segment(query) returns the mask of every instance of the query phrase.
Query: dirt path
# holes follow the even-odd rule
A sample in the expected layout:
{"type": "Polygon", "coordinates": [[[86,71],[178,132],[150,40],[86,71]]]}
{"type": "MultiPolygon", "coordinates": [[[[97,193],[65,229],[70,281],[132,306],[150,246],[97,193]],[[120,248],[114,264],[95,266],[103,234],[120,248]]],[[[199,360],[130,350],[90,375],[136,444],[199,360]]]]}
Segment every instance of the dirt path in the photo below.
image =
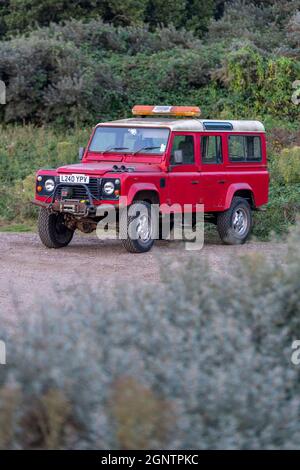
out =
{"type": "Polygon", "coordinates": [[[76,235],[70,246],[64,249],[56,250],[48,250],[41,244],[37,235],[33,233],[28,234],[0,233],[0,308],[7,312],[8,317],[12,317],[15,311],[14,303],[17,299],[21,307],[21,312],[33,306],[38,295],[43,298],[54,294],[55,284],[65,288],[71,286],[73,281],[94,282],[101,283],[109,288],[113,288],[116,282],[137,282],[141,279],[150,282],[160,282],[159,264],[163,255],[168,259],[185,259],[190,256],[200,258],[206,258],[210,266],[214,269],[226,272],[236,257],[249,253],[259,253],[270,258],[275,257],[284,259],[286,251],[286,245],[277,243],[249,243],[240,247],[225,246],[217,243],[207,243],[201,251],[185,251],[183,243],[157,242],[153,250],[147,254],[135,255],[126,252],[119,241],[100,241],[95,237],[76,235]]]}

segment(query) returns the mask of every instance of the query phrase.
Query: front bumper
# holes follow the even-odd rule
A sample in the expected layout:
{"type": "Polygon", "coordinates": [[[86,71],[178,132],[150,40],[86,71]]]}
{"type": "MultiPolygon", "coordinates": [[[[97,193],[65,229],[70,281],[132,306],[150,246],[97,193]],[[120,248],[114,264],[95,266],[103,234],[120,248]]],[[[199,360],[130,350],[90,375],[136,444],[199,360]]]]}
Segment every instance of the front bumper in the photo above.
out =
{"type": "Polygon", "coordinates": [[[58,201],[47,203],[43,201],[36,200],[32,200],[31,203],[42,208],[46,208],[51,212],[55,212],[66,213],[83,217],[92,217],[96,216],[97,208],[98,207],[91,204],[83,203],[79,201],[75,200],[70,200],[58,201]]]}
{"type": "Polygon", "coordinates": [[[35,199],[31,201],[34,205],[47,209],[51,212],[58,212],[62,213],[71,214],[75,216],[86,217],[93,217],[97,216],[97,212],[110,209],[115,207],[118,200],[113,201],[113,204],[101,204],[101,201],[95,198],[92,194],[88,185],[82,184],[76,186],[81,186],[85,189],[86,193],[84,200],[72,199],[61,199],[57,200],[57,195],[60,188],[64,188],[68,185],[61,183],[56,185],[53,193],[44,201],[39,200],[35,199]],[[99,203],[94,205],[94,202],[99,203]]]}

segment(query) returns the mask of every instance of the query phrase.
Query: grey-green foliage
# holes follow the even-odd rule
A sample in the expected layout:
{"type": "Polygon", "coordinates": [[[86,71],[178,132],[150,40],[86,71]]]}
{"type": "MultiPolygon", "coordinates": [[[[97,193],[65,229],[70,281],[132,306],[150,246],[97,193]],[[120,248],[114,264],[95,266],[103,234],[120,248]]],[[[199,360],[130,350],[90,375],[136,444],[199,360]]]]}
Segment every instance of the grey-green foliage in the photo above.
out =
{"type": "MultiPolygon", "coordinates": [[[[110,293],[99,287],[95,288],[81,286],[60,294],[49,302],[43,300],[34,313],[24,312],[18,316],[20,324],[10,333],[4,311],[0,313],[1,337],[8,341],[8,365],[1,369],[0,386],[21,391],[22,399],[14,418],[11,447],[31,447],[34,441],[27,440],[26,416],[43,394],[50,390],[61,390],[72,408],[72,417],[61,435],[59,447],[88,448],[119,448],[123,445],[121,429],[134,443],[141,430],[150,426],[149,415],[139,412],[139,425],[135,426],[135,419],[127,421],[123,411],[116,420],[112,401],[114,386],[121,378],[129,378],[152,392],[172,410],[171,425],[164,437],[152,436],[146,443],[147,448],[234,448],[243,449],[266,448],[299,448],[300,442],[299,410],[300,402],[299,368],[291,363],[291,343],[300,336],[300,228],[299,225],[289,240],[290,250],[288,264],[268,263],[258,256],[253,256],[234,263],[228,274],[214,274],[203,261],[201,253],[194,253],[187,264],[176,263],[169,268],[162,267],[162,281],[160,285],[118,286],[110,293]]],[[[127,412],[134,417],[136,400],[133,395],[133,403],[127,412]]],[[[146,395],[143,409],[148,410],[146,395]]],[[[31,427],[35,423],[31,413],[31,427]]]]}
{"type": "MultiPolygon", "coordinates": [[[[63,24],[54,23],[20,37],[0,42],[0,79],[7,85],[7,105],[0,107],[0,122],[31,122],[39,125],[50,122],[67,126],[83,123],[93,124],[99,120],[127,116],[132,105],[138,103],[201,104],[204,116],[246,118],[250,116],[263,120],[267,115],[296,121],[298,109],[291,101],[292,84],[298,77],[298,16],[294,11],[300,0],[294,0],[289,8],[280,6],[280,2],[270,2],[262,9],[262,2],[251,3],[243,1],[233,2],[226,8],[224,16],[210,25],[208,36],[201,41],[193,32],[199,22],[193,11],[202,11],[202,0],[194,0],[187,11],[190,21],[153,29],[142,23],[122,27],[105,23],[100,17],[67,21],[63,24]],[[242,86],[249,64],[247,51],[254,51],[257,61],[249,63],[260,80],[250,80],[247,88],[242,86]],[[295,58],[283,61],[282,54],[291,55],[295,58]],[[231,58],[231,70],[226,74],[226,64],[231,58]],[[182,27],[191,27],[192,31],[187,31],[182,27]],[[225,70],[225,88],[222,78],[225,70]],[[188,25],[195,22],[195,28],[188,25]],[[278,91],[281,96],[275,96],[278,91]]],[[[163,6],[168,3],[156,2],[163,6]]]]}
{"type": "Polygon", "coordinates": [[[189,48],[199,45],[200,40],[195,37],[192,32],[181,29],[176,29],[172,24],[167,27],[158,27],[154,30],[150,31],[148,26],[144,24],[124,27],[116,27],[110,24],[106,23],[100,18],[96,18],[86,22],[79,20],[70,20],[62,24],[51,23],[47,28],[40,28],[30,34],[31,37],[42,39],[47,39],[51,38],[65,42],[71,42],[76,46],[94,54],[105,56],[114,52],[131,55],[142,52],[151,53],[169,49],[175,46],[179,46],[189,48]]]}
{"type": "Polygon", "coordinates": [[[199,40],[194,39],[192,34],[185,31],[176,31],[174,27],[164,28],[151,32],[144,26],[138,27],[118,28],[105,24],[100,20],[93,20],[88,24],[72,21],[63,26],[53,24],[49,28],[41,29],[27,37],[22,37],[0,43],[0,79],[4,81],[7,87],[7,105],[0,108],[0,120],[6,122],[33,122],[37,124],[52,122],[57,124],[72,125],[84,122],[93,123],[102,119],[117,117],[127,112],[126,90],[124,90],[125,80],[121,81],[118,70],[112,71],[108,57],[115,53],[116,57],[125,58],[124,54],[134,55],[138,53],[149,54],[179,47],[188,49],[199,46],[199,40]]]}
{"type": "Polygon", "coordinates": [[[112,22],[117,25],[125,25],[139,23],[143,21],[147,0],[124,0],[121,2],[117,0],[75,0],[71,2],[66,0],[41,0],[2,0],[0,6],[1,17],[0,32],[8,36],[29,31],[39,26],[46,26],[53,22],[58,23],[73,18],[87,20],[96,17],[101,16],[105,21],[112,22]]]}
{"type": "Polygon", "coordinates": [[[12,41],[2,42],[0,46],[0,75],[7,86],[7,105],[0,110],[3,114],[3,118],[5,122],[16,121],[27,122],[33,120],[39,123],[63,119],[64,123],[75,123],[79,121],[86,120],[91,116],[103,116],[117,95],[120,99],[122,88],[116,77],[112,76],[108,65],[95,62],[70,42],[65,43],[56,39],[47,39],[32,37],[25,40],[17,39],[12,41]]]}
{"type": "Polygon", "coordinates": [[[243,0],[234,0],[231,2],[227,2],[225,6],[225,11],[223,16],[217,20],[212,19],[209,29],[208,39],[213,42],[218,41],[224,41],[230,45],[233,39],[252,41],[254,45],[265,51],[271,52],[282,45],[285,38],[285,28],[290,19],[293,15],[300,7],[300,0],[293,0],[289,2],[283,2],[278,0],[267,2],[259,2],[243,0]]]}
{"type": "Polygon", "coordinates": [[[208,23],[216,11],[218,0],[125,0],[121,2],[117,0],[74,0],[73,2],[52,0],[1,0],[0,5],[0,36],[10,36],[30,31],[40,26],[47,26],[51,23],[60,23],[71,18],[87,21],[93,18],[101,17],[107,23],[111,23],[117,26],[139,25],[145,23],[153,27],[161,25],[167,25],[171,23],[178,27],[184,26],[202,36],[207,29],[208,23]]]}
{"type": "Polygon", "coordinates": [[[300,10],[294,14],[290,19],[286,27],[286,34],[284,42],[278,50],[278,53],[281,54],[288,55],[294,57],[299,58],[300,48],[300,10]]]}
{"type": "Polygon", "coordinates": [[[182,27],[195,33],[201,38],[207,30],[208,24],[213,17],[216,10],[216,1],[214,0],[149,0],[146,10],[145,21],[151,25],[156,26],[161,24],[166,25],[173,24],[177,27],[182,27]]]}

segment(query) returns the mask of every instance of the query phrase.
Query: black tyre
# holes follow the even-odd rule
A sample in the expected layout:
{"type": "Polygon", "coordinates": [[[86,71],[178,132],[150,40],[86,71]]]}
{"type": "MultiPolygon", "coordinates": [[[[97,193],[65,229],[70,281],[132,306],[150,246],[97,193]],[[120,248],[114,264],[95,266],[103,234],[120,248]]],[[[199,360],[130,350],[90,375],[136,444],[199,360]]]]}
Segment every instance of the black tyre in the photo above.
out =
{"type": "Polygon", "coordinates": [[[148,252],[152,247],[157,236],[158,230],[158,220],[159,218],[157,213],[153,206],[147,202],[143,201],[136,201],[128,208],[128,216],[126,209],[121,213],[120,220],[120,234],[123,245],[126,249],[128,251],[132,253],[141,253],[148,252]]]}
{"type": "Polygon", "coordinates": [[[71,241],[75,232],[66,227],[64,223],[64,218],[63,214],[57,214],[51,213],[46,209],[42,208],[40,211],[38,221],[38,230],[40,238],[43,244],[48,248],[61,248],[67,246],[71,241]]]}
{"type": "Polygon", "coordinates": [[[226,244],[233,245],[237,245],[245,243],[252,229],[252,216],[251,207],[246,199],[239,197],[234,197],[230,208],[226,211],[219,214],[217,220],[217,227],[221,240],[226,244]]]}

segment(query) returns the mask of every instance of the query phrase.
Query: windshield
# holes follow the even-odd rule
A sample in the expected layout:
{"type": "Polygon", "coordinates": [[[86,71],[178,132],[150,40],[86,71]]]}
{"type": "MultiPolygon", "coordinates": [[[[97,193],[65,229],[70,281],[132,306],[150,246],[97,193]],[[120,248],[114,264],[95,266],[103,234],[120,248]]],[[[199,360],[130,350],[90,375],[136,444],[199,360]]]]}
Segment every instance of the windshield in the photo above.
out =
{"type": "Polygon", "coordinates": [[[161,154],[165,152],[169,136],[169,130],[162,128],[122,127],[101,127],[97,127],[88,151],[100,153],[127,153],[136,154],[140,153],[153,154],[161,154]]]}

